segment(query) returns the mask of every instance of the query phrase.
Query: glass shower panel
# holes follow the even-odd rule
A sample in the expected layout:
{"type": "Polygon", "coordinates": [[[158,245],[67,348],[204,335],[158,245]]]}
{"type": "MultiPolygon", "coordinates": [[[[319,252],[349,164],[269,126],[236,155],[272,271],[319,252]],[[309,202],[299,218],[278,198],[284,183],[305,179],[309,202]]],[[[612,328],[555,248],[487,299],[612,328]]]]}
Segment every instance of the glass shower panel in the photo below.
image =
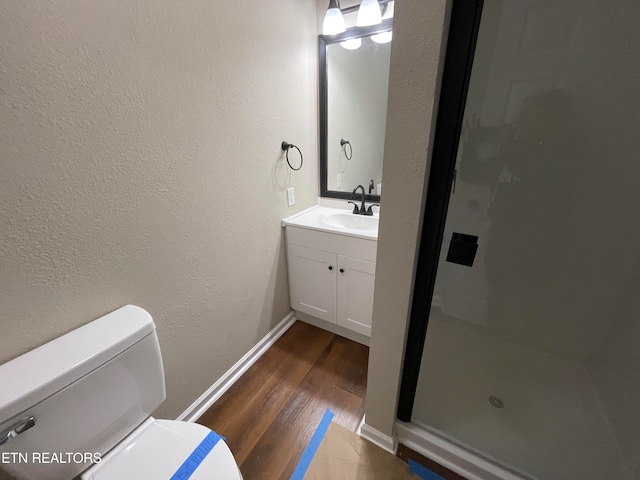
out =
{"type": "Polygon", "coordinates": [[[525,0],[513,1],[485,0],[465,111],[465,122],[458,149],[456,184],[450,202],[412,419],[418,425],[529,479],[640,479],[640,2],[619,0],[525,0]],[[460,245],[456,233],[479,237],[472,267],[453,262],[460,245]]]}

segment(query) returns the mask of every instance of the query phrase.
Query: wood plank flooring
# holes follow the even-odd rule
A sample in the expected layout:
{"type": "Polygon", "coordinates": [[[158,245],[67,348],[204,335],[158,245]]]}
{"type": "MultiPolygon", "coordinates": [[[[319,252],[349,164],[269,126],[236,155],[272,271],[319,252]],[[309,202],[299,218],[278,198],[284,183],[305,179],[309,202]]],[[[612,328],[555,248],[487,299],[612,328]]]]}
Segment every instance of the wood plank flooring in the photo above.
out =
{"type": "Polygon", "coordinates": [[[302,322],[298,321],[201,417],[198,421],[226,438],[245,480],[271,479],[289,479],[327,407],[334,412],[334,422],[352,431],[356,430],[364,412],[368,355],[367,347],[302,322]]]}

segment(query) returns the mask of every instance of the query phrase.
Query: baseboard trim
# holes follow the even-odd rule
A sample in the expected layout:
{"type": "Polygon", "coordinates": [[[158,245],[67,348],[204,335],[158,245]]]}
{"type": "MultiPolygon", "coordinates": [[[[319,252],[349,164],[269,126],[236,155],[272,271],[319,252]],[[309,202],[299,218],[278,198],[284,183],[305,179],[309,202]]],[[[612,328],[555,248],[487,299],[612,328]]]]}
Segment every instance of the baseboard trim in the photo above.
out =
{"type": "Polygon", "coordinates": [[[291,311],[288,315],[283,318],[277,325],[237,362],[226,372],[177,418],[178,421],[194,422],[208,410],[272,345],[293,325],[296,320],[295,312],[291,311]]]}
{"type": "Polygon", "coordinates": [[[397,450],[397,442],[395,438],[387,435],[372,427],[366,424],[366,420],[364,417],[363,422],[359,428],[359,433],[361,437],[371,442],[385,450],[395,455],[397,450]]]}
{"type": "Polygon", "coordinates": [[[293,311],[297,319],[304,322],[348,339],[369,347],[370,338],[360,333],[348,329],[340,325],[334,324],[324,320],[319,319],[303,312],[293,311]]]}
{"type": "Polygon", "coordinates": [[[513,472],[506,470],[483,458],[467,451],[448,441],[413,424],[396,421],[397,442],[401,443],[427,458],[470,480],[522,480],[526,477],[517,475],[513,472]]]}

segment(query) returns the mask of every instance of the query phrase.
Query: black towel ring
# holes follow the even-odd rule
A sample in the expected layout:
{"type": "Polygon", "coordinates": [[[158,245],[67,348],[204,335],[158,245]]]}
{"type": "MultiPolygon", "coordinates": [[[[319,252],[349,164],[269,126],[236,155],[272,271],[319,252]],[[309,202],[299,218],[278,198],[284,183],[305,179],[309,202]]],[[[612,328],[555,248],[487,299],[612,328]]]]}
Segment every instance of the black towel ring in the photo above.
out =
{"type": "Polygon", "coordinates": [[[352,146],[348,140],[341,139],[340,142],[341,146],[342,146],[347,160],[351,160],[353,151],[352,150],[352,146]],[[349,154],[347,154],[347,144],[349,148],[349,154]]]}
{"type": "Polygon", "coordinates": [[[281,145],[282,150],[286,152],[286,160],[289,166],[292,170],[297,171],[301,169],[303,165],[303,156],[301,150],[296,145],[283,141],[281,145]],[[300,164],[298,168],[294,168],[291,164],[288,157],[289,149],[292,149],[290,148],[294,148],[299,152],[300,156],[300,164]]]}

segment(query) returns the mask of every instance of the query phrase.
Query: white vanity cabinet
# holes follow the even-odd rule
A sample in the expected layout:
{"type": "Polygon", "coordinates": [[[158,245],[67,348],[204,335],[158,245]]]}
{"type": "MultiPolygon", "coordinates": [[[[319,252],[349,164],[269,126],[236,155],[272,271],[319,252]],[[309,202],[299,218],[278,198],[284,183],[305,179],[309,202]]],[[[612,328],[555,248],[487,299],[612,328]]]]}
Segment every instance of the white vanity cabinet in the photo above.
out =
{"type": "Polygon", "coordinates": [[[377,244],[377,239],[363,238],[313,230],[286,225],[287,256],[291,307],[296,311],[306,314],[331,324],[337,325],[366,336],[370,336],[372,315],[375,277],[375,259],[377,244]]]}
{"type": "Polygon", "coordinates": [[[375,277],[375,263],[350,257],[338,256],[338,263],[339,269],[337,287],[338,291],[337,306],[337,324],[370,337],[373,308],[373,300],[375,277]]]}
{"type": "Polygon", "coordinates": [[[294,310],[303,312],[329,322],[336,323],[337,303],[337,255],[319,250],[307,248],[297,245],[287,244],[287,251],[290,300],[291,306],[294,310]]]}

